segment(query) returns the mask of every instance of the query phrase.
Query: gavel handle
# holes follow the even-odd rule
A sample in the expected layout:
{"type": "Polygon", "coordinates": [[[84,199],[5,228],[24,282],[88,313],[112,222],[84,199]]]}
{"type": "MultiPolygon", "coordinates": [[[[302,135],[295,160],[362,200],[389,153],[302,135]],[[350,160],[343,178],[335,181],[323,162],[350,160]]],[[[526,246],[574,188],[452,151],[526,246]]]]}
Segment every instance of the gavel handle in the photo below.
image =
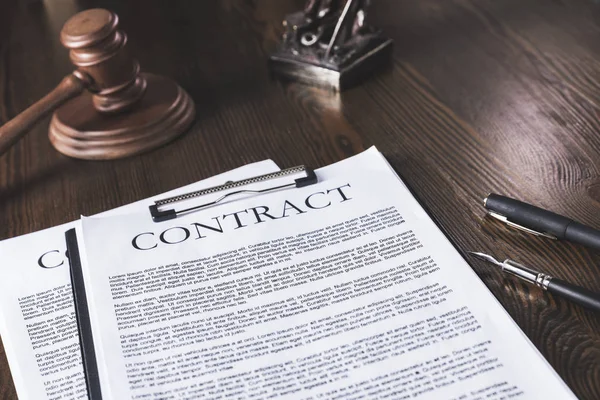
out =
{"type": "Polygon", "coordinates": [[[77,71],[63,78],[57,87],[41,99],[11,120],[0,127],[0,156],[30,130],[33,125],[67,101],[79,95],[91,84],[91,80],[87,76],[77,71]]]}

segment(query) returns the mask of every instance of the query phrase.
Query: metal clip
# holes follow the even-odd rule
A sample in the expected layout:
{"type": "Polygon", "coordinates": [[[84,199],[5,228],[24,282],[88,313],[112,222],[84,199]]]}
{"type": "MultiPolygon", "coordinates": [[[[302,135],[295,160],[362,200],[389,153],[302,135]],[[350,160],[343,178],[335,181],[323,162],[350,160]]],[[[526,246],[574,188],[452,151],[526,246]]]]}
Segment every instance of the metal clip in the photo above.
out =
{"type": "Polygon", "coordinates": [[[507,217],[492,211],[488,211],[487,214],[492,217],[503,222],[508,225],[512,227],[523,231],[536,236],[540,236],[555,240],[557,240],[556,236],[543,232],[536,231],[532,229],[522,226],[513,222],[509,221],[507,217]]]}
{"type": "Polygon", "coordinates": [[[230,181],[222,185],[183,194],[160,200],[156,200],[154,205],[149,206],[151,215],[154,222],[160,222],[176,218],[177,216],[201,209],[217,205],[232,197],[235,197],[242,194],[252,194],[257,195],[280,190],[292,188],[299,188],[314,184],[318,182],[318,178],[313,170],[304,166],[298,166],[283,170],[238,181],[230,181]],[[225,193],[215,200],[183,209],[178,210],[174,209],[163,209],[162,207],[176,203],[224,191],[228,191],[234,189],[240,189],[238,190],[225,193]],[[288,177],[293,177],[298,174],[303,175],[286,183],[259,189],[249,189],[241,188],[247,185],[259,183],[281,178],[288,177]]]}

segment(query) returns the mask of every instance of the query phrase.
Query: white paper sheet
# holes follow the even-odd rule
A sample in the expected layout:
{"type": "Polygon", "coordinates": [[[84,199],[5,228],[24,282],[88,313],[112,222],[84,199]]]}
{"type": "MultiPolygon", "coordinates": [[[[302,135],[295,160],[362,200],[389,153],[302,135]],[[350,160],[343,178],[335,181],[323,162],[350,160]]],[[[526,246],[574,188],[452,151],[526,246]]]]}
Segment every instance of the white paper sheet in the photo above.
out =
{"type": "MultiPolygon", "coordinates": [[[[83,399],[87,397],[74,312],[68,262],[65,256],[65,231],[79,225],[81,221],[77,221],[30,234],[0,242],[0,331],[18,396],[23,400],[83,399]]],[[[222,184],[229,180],[238,180],[279,170],[274,162],[267,160],[242,167],[178,189],[107,212],[102,215],[112,215],[135,210],[148,212],[148,206],[156,199],[222,184]]]]}
{"type": "Polygon", "coordinates": [[[84,269],[100,375],[104,399],[268,399],[491,399],[575,399],[569,390],[406,189],[375,148],[318,171],[319,184],[234,202],[159,224],[152,223],[143,215],[83,219],[82,228],[87,257],[84,269]]]}

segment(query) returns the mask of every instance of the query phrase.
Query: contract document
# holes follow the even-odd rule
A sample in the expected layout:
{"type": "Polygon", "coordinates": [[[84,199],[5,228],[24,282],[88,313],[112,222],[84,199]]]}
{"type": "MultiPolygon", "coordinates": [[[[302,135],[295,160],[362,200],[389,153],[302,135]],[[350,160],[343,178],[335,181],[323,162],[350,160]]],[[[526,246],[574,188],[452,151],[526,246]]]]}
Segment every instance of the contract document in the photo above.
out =
{"type": "MultiPolygon", "coordinates": [[[[75,317],[68,260],[65,255],[65,231],[81,224],[77,221],[0,242],[0,332],[19,399],[24,400],[67,400],[88,398],[85,383],[75,317]]],[[[279,170],[275,163],[269,160],[246,166],[170,192],[165,195],[172,195],[222,184],[230,180],[239,180],[279,170]]],[[[146,210],[151,201],[148,199],[107,212],[114,215],[133,210],[146,210]]]]}
{"type": "Polygon", "coordinates": [[[438,400],[575,399],[574,395],[522,332],[406,188],[377,149],[373,149],[317,171],[318,184],[241,199],[159,223],[153,222],[148,212],[118,216],[83,218],[79,245],[85,248],[86,260],[82,262],[102,395],[104,399],[425,399],[438,400]]]}

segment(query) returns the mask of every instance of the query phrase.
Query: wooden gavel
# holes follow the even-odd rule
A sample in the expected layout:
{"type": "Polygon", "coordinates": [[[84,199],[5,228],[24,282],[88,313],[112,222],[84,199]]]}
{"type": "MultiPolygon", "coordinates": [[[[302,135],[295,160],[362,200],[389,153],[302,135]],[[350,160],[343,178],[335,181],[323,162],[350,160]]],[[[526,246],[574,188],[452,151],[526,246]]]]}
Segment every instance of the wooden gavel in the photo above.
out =
{"type": "Polygon", "coordinates": [[[47,95],[0,128],[0,156],[26,134],[32,126],[51,112],[55,110],[49,129],[49,139],[57,150],[71,157],[87,159],[113,159],[140,153],[161,146],[184,132],[192,124],[195,114],[195,106],[189,95],[172,80],[158,75],[140,73],[140,64],[127,52],[127,35],[118,29],[118,15],[103,9],[91,9],[77,14],[66,22],[61,32],[61,43],[70,50],[70,59],[79,68],[62,80],[58,86],[47,95]]]}

